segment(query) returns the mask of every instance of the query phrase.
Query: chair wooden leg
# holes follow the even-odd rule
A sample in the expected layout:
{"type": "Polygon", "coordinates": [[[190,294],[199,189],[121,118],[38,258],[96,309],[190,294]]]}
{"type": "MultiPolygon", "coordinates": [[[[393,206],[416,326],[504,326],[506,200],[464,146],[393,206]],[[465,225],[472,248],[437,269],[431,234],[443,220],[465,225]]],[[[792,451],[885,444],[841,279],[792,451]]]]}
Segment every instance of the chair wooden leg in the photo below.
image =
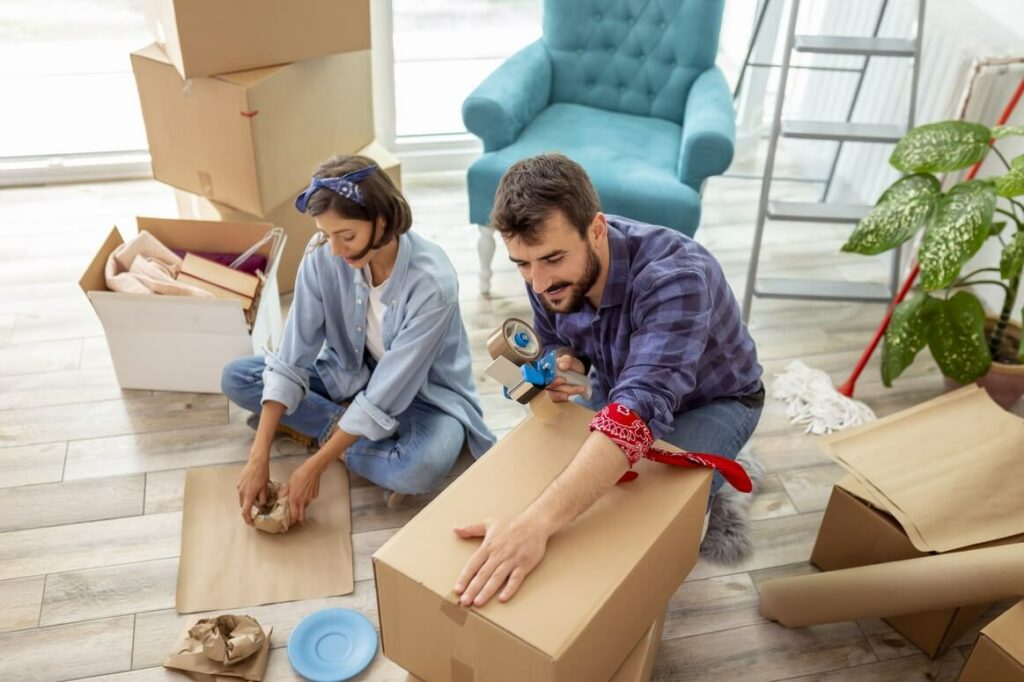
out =
{"type": "Polygon", "coordinates": [[[477,245],[480,262],[479,285],[481,295],[486,297],[490,295],[492,272],[492,264],[496,246],[494,228],[486,225],[480,225],[477,245]]]}

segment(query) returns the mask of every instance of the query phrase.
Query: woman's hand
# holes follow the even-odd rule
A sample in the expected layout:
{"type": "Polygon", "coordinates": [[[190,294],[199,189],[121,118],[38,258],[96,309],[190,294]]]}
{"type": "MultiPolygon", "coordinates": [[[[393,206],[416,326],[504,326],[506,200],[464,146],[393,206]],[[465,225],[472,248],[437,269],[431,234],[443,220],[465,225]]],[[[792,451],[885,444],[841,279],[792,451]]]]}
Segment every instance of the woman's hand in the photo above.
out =
{"type": "Polygon", "coordinates": [[[308,460],[295,470],[281,494],[287,496],[292,523],[301,523],[305,521],[305,510],[308,504],[318,496],[320,480],[322,471],[312,460],[308,460]]]}
{"type": "Polygon", "coordinates": [[[238,494],[242,517],[246,524],[253,525],[251,509],[255,502],[262,506],[267,502],[267,485],[269,481],[269,466],[270,452],[254,447],[248,462],[241,472],[236,487],[238,494]]]}

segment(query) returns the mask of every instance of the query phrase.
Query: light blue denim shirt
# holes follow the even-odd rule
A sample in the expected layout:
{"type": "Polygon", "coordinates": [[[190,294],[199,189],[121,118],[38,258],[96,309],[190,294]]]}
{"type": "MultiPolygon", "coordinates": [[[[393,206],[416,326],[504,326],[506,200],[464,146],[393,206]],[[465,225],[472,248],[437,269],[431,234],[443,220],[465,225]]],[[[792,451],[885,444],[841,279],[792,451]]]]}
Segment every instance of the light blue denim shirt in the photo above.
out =
{"type": "Polygon", "coordinates": [[[341,430],[376,441],[392,436],[398,425],[396,417],[405,411],[416,396],[457,419],[465,426],[471,454],[478,458],[496,441],[485,424],[472,372],[469,341],[460,315],[456,272],[442,248],[413,233],[401,234],[396,262],[383,291],[385,310],[382,333],[385,353],[371,370],[364,356],[369,288],[361,271],[351,268],[325,245],[310,249],[301,261],[291,308],[279,352],[266,352],[263,400],[283,403],[290,415],[309,391],[308,367],[314,366],[334,400],[352,402],[339,421],[341,430]]]}

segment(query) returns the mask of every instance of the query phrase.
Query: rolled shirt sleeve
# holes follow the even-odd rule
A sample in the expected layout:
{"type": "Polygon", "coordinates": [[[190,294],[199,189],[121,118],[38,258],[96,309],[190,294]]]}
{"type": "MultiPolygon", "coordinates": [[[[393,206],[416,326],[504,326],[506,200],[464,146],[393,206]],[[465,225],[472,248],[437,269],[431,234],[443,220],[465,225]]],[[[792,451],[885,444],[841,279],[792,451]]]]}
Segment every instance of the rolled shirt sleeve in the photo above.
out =
{"type": "Polygon", "coordinates": [[[631,335],[627,360],[609,395],[609,402],[618,402],[635,411],[647,424],[656,439],[671,431],[675,410],[681,397],[691,393],[696,385],[697,368],[709,338],[713,300],[703,273],[693,270],[686,270],[639,288],[633,312],[634,330],[631,335]]]}

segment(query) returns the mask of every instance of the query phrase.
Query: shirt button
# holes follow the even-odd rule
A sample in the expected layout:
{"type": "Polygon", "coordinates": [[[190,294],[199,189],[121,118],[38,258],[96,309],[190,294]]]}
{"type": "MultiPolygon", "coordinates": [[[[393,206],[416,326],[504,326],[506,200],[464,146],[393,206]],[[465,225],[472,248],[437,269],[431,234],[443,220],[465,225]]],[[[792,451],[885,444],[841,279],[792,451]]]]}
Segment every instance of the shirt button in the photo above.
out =
{"type": "Polygon", "coordinates": [[[357,304],[362,304],[363,302],[361,298],[357,298],[356,301],[357,304]]]}
{"type": "Polygon", "coordinates": [[[363,333],[363,327],[361,326],[357,326],[356,330],[361,333],[362,331],[363,333]]]}

